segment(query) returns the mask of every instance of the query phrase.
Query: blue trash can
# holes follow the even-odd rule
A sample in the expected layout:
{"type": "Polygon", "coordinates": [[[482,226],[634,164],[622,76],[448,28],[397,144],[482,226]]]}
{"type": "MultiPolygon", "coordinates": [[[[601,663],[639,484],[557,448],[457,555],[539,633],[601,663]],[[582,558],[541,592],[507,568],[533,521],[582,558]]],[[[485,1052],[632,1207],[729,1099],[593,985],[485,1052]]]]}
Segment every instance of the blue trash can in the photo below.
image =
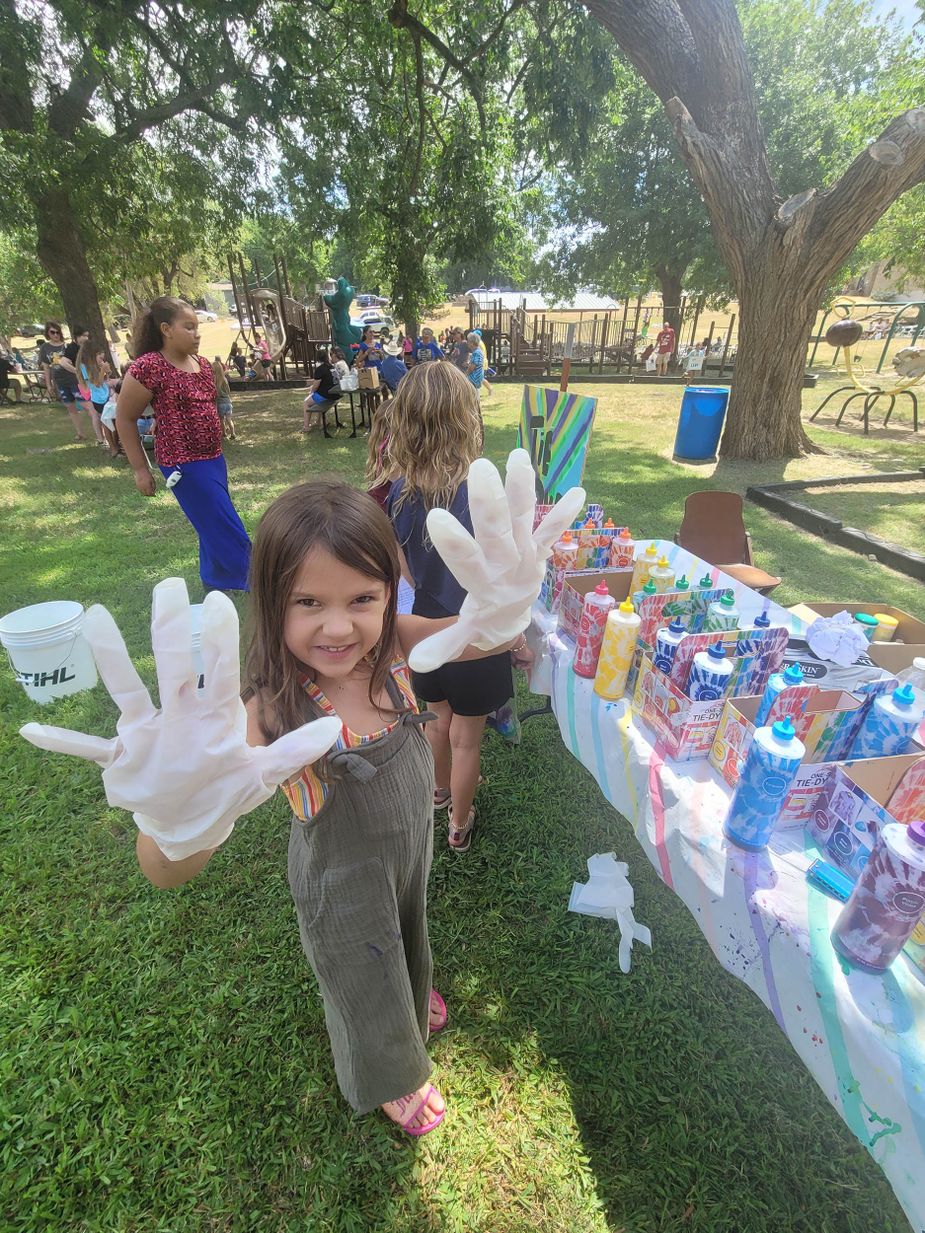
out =
{"type": "Polygon", "coordinates": [[[723,426],[730,392],[728,387],[691,387],[686,389],[683,397],[674,449],[674,459],[681,461],[703,461],[714,461],[723,426]]]}

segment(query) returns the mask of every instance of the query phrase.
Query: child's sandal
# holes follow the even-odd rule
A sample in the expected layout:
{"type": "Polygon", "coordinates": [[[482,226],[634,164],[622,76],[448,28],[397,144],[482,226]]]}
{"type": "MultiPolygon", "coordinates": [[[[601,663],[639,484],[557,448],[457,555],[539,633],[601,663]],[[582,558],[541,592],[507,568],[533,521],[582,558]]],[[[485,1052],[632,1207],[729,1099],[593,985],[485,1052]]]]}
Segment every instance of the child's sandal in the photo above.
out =
{"type": "Polygon", "coordinates": [[[451,793],[449,789],[436,788],[434,792],[433,797],[433,804],[435,810],[447,808],[451,801],[451,793]]]}
{"type": "Polygon", "coordinates": [[[467,853],[471,845],[472,833],[475,825],[476,815],[474,806],[470,807],[465,827],[457,828],[454,824],[452,804],[449,809],[449,825],[448,842],[450,849],[459,854],[467,853]]]}

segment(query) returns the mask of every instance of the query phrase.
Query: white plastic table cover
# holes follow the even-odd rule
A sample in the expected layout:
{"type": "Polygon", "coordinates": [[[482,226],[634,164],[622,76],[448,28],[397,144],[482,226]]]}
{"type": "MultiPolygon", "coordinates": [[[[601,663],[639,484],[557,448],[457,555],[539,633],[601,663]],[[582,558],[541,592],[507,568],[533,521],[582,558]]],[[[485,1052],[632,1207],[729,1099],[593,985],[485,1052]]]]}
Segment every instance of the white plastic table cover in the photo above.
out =
{"type": "MultiPolygon", "coordinates": [[[[677,763],[661,755],[654,734],[634,718],[628,697],[611,704],[593,693],[592,682],[572,672],[574,644],[556,633],[556,618],[537,603],[527,637],[537,656],[530,683],[534,692],[548,694],[565,746],[595,777],[608,801],[631,823],[636,838],[661,878],[686,904],[720,963],[759,995],[829,1100],[886,1174],[916,1233],[925,1233],[925,986],[902,956],[885,975],[873,975],[851,968],[834,952],[829,935],[841,905],[806,883],[805,870],[819,854],[809,835],[793,829],[774,836],[767,852],[749,855],[726,842],[721,830],[732,792],[706,760],[677,763]]],[[[713,568],[714,579],[735,589],[742,625],[767,606],[771,620],[799,631],[804,626],[786,611],[713,568]]],[[[677,569],[696,579],[697,560],[684,550],[663,540],[655,542],[677,569]]],[[[657,953],[660,940],[656,929],[652,946],[657,953]]]]}

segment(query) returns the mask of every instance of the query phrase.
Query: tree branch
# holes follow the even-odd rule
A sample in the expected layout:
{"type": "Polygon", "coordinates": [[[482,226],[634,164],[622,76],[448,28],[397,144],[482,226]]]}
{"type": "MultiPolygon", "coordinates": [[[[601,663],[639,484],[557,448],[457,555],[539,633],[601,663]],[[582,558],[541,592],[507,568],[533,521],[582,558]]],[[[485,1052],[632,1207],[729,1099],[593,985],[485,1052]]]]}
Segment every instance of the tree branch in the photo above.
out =
{"type": "MultiPolygon", "coordinates": [[[[482,82],[472,71],[467,62],[458,58],[440,38],[417,18],[409,13],[407,8],[408,0],[395,0],[388,14],[390,22],[395,29],[403,28],[415,33],[458,71],[469,84],[479,115],[481,129],[483,134],[487,128],[482,97],[482,82]]],[[[477,48],[470,60],[477,56],[477,48]]]]}
{"type": "Polygon", "coordinates": [[[918,107],[905,112],[891,122],[876,141],[862,151],[833,186],[819,195],[812,232],[821,240],[824,235],[827,253],[838,253],[838,262],[846,258],[885,211],[902,193],[925,180],[925,107],[918,107]]]}

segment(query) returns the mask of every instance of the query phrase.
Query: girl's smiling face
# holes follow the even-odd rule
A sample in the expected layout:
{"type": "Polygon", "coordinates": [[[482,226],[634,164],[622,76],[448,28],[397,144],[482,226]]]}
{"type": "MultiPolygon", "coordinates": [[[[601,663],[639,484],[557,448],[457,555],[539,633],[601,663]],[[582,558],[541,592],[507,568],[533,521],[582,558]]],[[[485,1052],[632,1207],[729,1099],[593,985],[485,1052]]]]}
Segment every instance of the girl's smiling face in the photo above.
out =
{"type": "Polygon", "coordinates": [[[287,602],[284,630],[285,646],[297,660],[311,670],[316,679],[339,680],[348,677],[378,642],[382,634],[384,616],[389,599],[389,588],[386,583],[351,568],[320,547],[315,547],[304,558],[287,602]]]}

